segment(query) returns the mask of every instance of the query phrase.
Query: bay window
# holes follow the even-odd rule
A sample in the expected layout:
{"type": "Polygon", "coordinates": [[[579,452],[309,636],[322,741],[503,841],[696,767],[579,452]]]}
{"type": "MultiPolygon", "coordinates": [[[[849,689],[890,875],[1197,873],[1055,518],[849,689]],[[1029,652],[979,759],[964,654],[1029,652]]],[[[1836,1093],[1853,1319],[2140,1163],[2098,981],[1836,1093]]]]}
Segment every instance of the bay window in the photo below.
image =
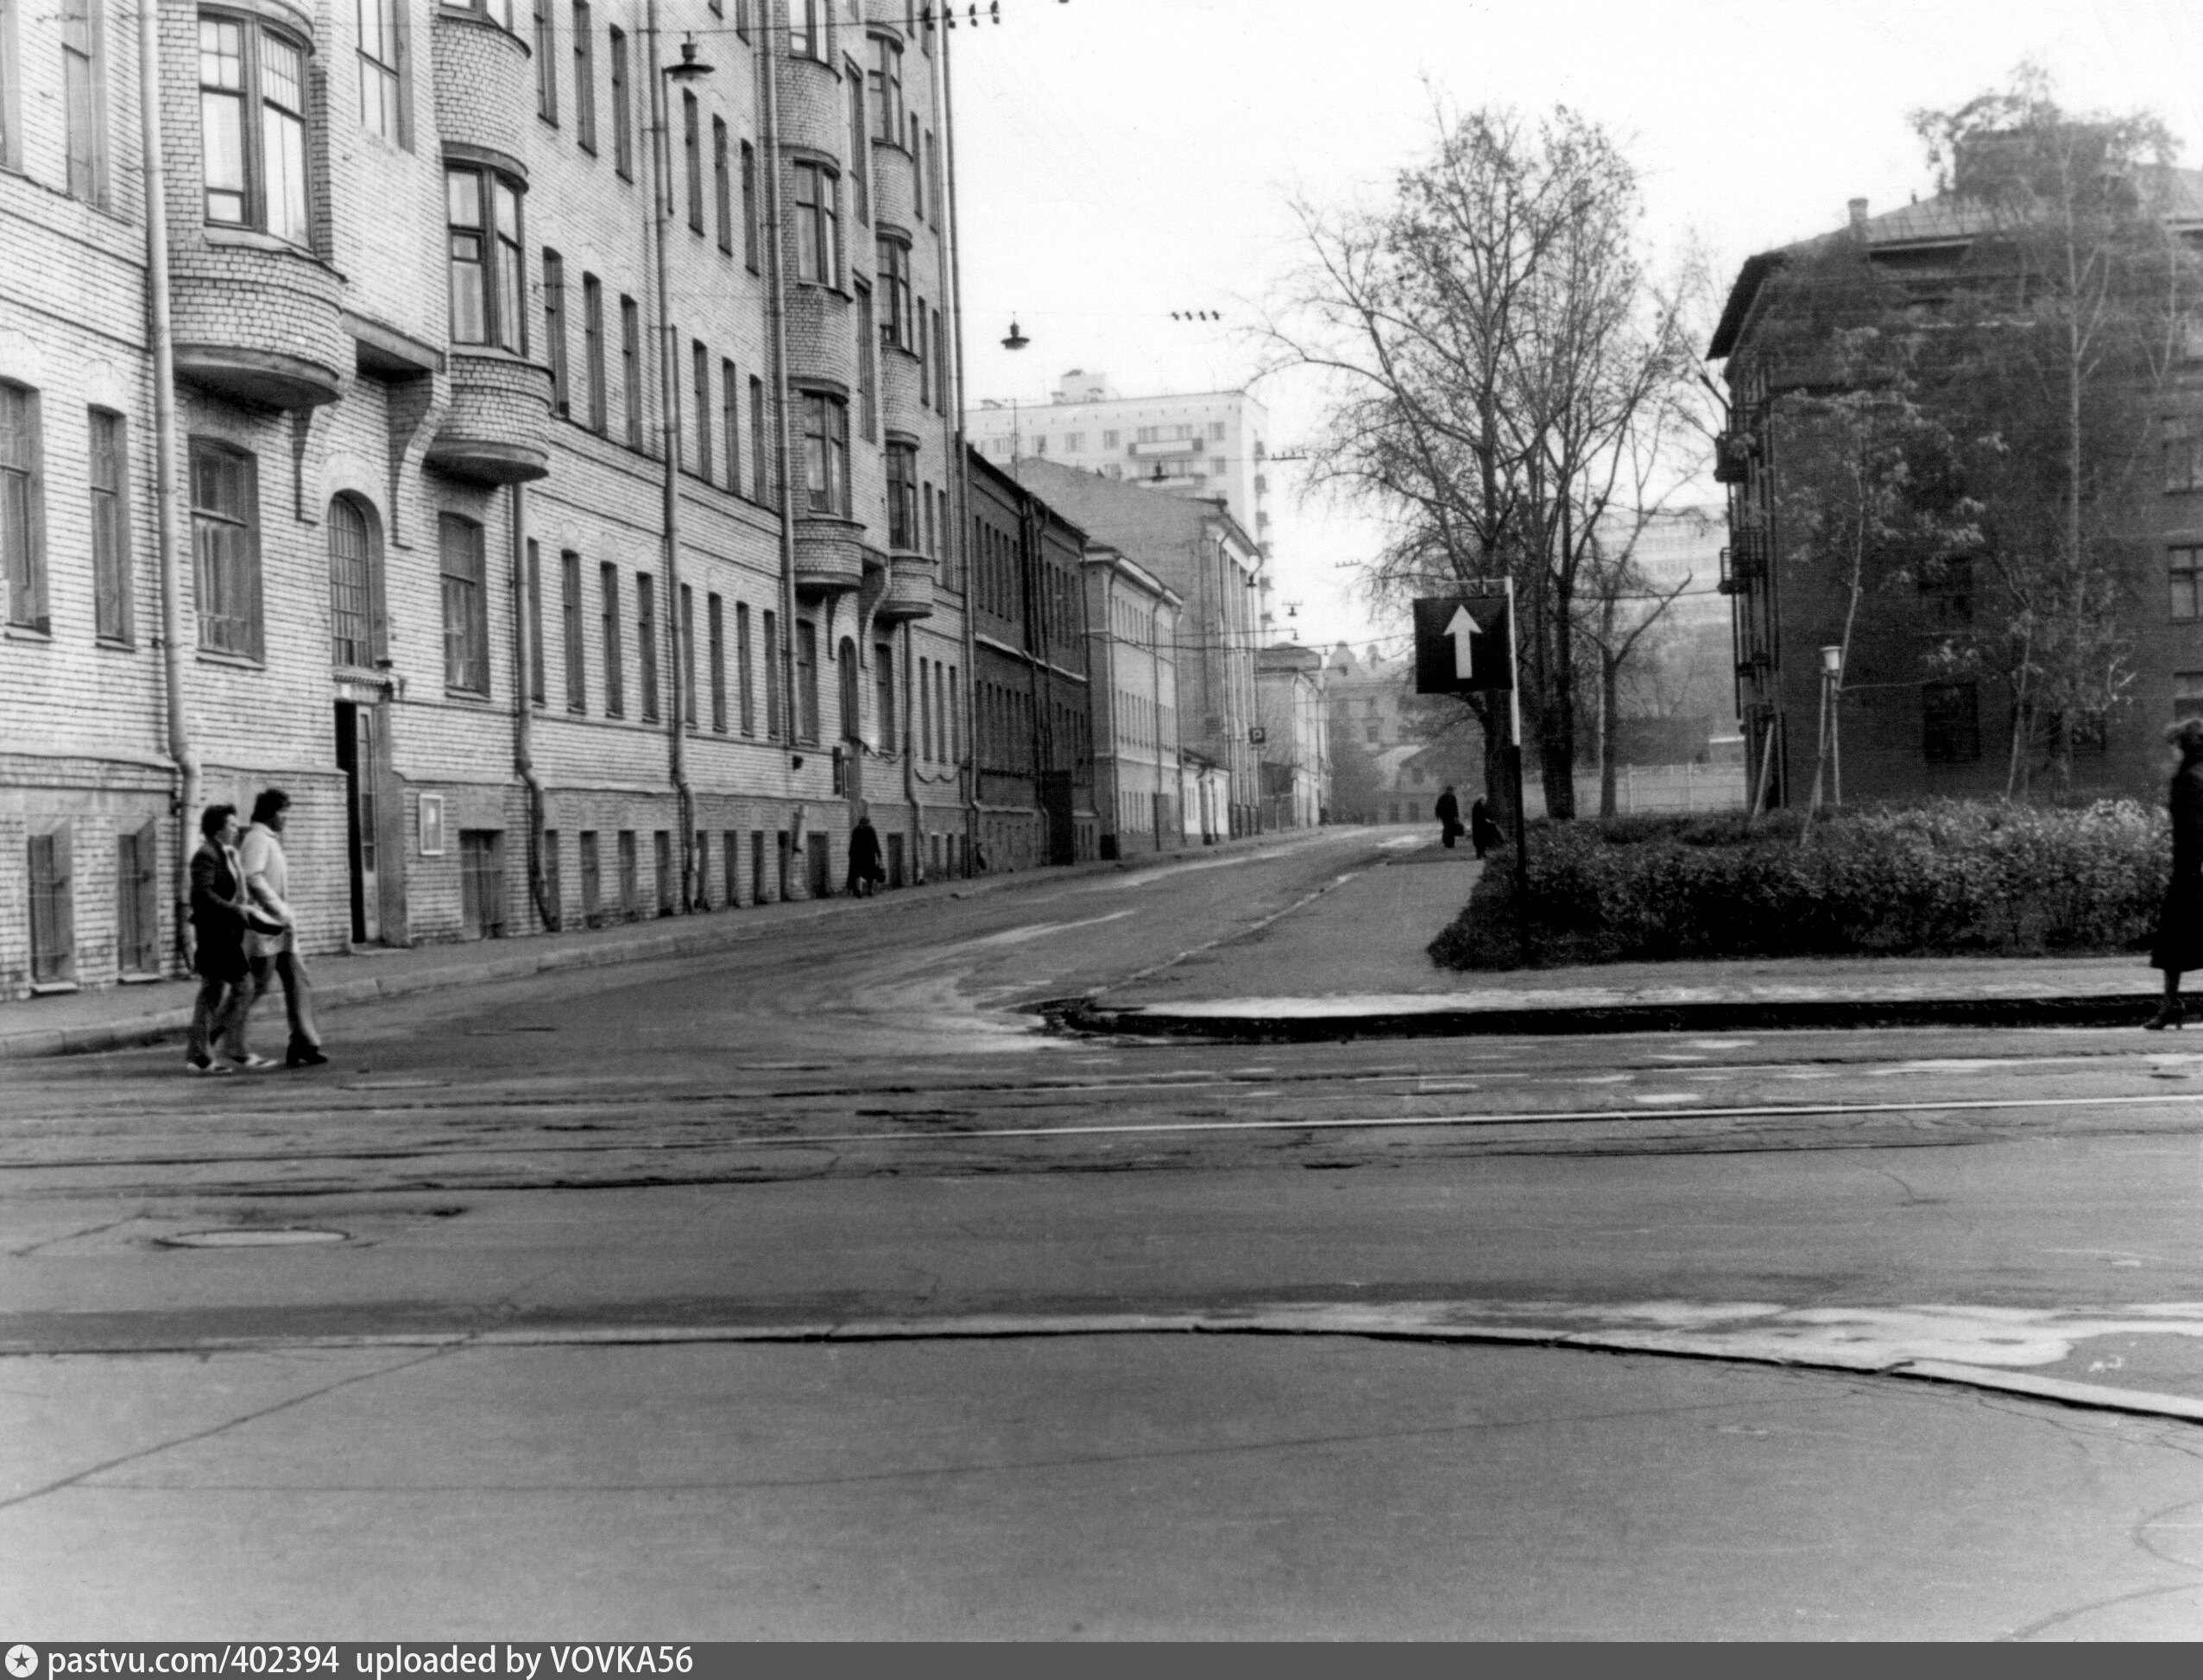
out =
{"type": "Polygon", "coordinates": [[[841,281],[841,251],[838,205],[839,179],[830,168],[817,163],[799,161],[794,165],[795,215],[799,280],[836,287],[841,281]]]}
{"type": "Polygon", "coordinates": [[[306,137],[306,47],[256,19],[206,13],[198,20],[204,218],[208,223],[256,228],[298,245],[309,243],[310,225],[306,137]]]}
{"type": "Polygon", "coordinates": [[[487,344],[525,355],[527,348],[524,262],[519,193],[508,180],[491,170],[470,167],[446,169],[451,342],[458,344],[487,344]]]}
{"type": "Polygon", "coordinates": [[[911,256],[908,244],[900,239],[884,237],[878,241],[877,264],[886,291],[887,319],[881,324],[882,342],[906,350],[912,349],[916,339],[911,287],[911,256]]]}
{"type": "Polygon", "coordinates": [[[800,393],[804,416],[808,505],[811,512],[847,515],[849,510],[848,404],[841,396],[818,392],[800,393]]]}
{"type": "Polygon", "coordinates": [[[904,104],[900,44],[888,36],[873,36],[874,62],[868,76],[874,126],[874,137],[898,146],[903,144],[904,104]]]}
{"type": "Polygon", "coordinates": [[[889,439],[886,452],[890,548],[899,551],[915,551],[918,546],[917,446],[913,442],[889,439]]]}

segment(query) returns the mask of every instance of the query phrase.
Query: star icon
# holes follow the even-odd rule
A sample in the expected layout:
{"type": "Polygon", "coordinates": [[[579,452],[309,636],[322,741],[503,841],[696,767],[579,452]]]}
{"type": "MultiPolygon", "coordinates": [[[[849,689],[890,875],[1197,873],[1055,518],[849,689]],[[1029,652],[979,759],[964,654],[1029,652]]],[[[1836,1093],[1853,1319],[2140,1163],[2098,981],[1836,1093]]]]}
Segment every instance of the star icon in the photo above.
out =
{"type": "Polygon", "coordinates": [[[9,1648],[5,1658],[6,1671],[11,1680],[28,1680],[37,1673],[40,1664],[38,1652],[28,1645],[17,1644],[9,1648]]]}

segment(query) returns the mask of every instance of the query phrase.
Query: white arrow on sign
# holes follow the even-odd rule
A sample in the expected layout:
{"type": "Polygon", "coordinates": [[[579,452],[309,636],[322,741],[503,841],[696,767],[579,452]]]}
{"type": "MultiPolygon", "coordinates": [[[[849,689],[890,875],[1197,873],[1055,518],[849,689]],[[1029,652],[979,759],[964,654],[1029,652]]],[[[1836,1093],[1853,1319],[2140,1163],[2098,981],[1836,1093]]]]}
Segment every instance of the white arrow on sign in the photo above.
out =
{"type": "Polygon", "coordinates": [[[1472,638],[1478,629],[1475,621],[1465,607],[1458,607],[1442,632],[1454,641],[1456,680],[1469,680],[1473,674],[1472,638]]]}

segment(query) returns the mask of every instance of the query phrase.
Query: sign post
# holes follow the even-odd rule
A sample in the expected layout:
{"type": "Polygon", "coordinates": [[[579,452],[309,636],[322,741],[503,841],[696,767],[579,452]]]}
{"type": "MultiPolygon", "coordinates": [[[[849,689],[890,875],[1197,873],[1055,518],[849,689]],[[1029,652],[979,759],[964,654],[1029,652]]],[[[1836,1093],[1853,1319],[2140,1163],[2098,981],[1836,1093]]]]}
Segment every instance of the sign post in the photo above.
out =
{"type": "Polygon", "coordinates": [[[1507,693],[1510,736],[1503,756],[1512,787],[1513,868],[1522,960],[1526,965],[1531,955],[1522,736],[1513,580],[1507,578],[1500,593],[1417,599],[1413,603],[1417,693],[1507,693]]]}

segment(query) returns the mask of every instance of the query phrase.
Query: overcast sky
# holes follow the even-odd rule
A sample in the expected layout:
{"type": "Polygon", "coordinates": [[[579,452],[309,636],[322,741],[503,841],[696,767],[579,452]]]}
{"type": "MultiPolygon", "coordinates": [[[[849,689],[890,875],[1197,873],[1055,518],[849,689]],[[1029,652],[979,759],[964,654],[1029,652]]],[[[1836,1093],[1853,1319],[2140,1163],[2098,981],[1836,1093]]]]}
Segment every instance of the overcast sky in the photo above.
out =
{"type": "MultiPolygon", "coordinates": [[[[1237,387],[1254,371],[1259,352],[1240,331],[1296,257],[1291,199],[1377,201],[1433,134],[1427,82],[1461,106],[1506,103],[1529,113],[1565,102],[1607,127],[1642,174],[1650,247],[1668,255],[1695,233],[1727,280],[1746,255],[1836,226],[1854,195],[1882,210],[1928,190],[1927,168],[1905,118],[1916,108],[1951,106],[1998,85],[2027,56],[2048,66],[2069,109],[2155,110],[2183,141],[2182,161],[2203,164],[2203,9],[2190,0],[1916,0],[1473,3],[1474,0],[1001,0],[1002,23],[954,34],[963,296],[971,396],[1043,401],[1065,369],[1103,369],[1121,395],[1237,387]],[[1032,343],[1015,356],[998,345],[1013,314],[1032,343]],[[1171,311],[1221,310],[1221,325],[1174,324],[1171,311]]],[[[1279,602],[1299,601],[1301,638],[1315,644],[1396,630],[1372,620],[1353,583],[1379,532],[1363,517],[1297,500],[1290,471],[1272,474],[1279,602]]],[[[1306,391],[1266,383],[1272,450],[1289,449],[1311,424],[1306,391]]]]}

